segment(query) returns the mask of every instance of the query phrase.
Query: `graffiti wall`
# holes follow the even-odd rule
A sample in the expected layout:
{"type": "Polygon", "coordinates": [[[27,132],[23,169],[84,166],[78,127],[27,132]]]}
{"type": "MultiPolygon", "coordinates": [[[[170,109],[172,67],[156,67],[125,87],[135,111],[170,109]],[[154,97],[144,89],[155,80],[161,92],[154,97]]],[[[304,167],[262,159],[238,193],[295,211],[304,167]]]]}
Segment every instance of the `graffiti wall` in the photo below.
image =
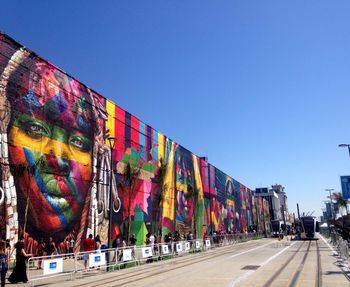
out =
{"type": "Polygon", "coordinates": [[[102,242],[108,242],[108,229],[111,215],[112,238],[119,234],[126,236],[135,234],[138,244],[144,244],[146,233],[152,233],[161,236],[178,231],[182,236],[191,232],[199,239],[206,233],[223,231],[228,232],[246,231],[257,225],[258,210],[262,202],[256,203],[251,190],[213,166],[204,159],[197,156],[109,100],[105,98],[5,35],[0,33],[0,161],[1,166],[0,229],[0,238],[15,241],[24,234],[28,251],[35,253],[38,242],[52,237],[61,249],[66,239],[74,239],[75,250],[79,250],[87,234],[100,235],[102,242]]]}

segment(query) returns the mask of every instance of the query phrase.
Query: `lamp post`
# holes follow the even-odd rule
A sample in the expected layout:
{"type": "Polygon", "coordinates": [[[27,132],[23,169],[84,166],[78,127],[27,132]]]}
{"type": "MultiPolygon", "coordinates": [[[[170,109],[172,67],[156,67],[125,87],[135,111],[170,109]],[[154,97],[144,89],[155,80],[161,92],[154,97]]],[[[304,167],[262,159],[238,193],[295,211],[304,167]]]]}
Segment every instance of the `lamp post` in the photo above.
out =
{"type": "Polygon", "coordinates": [[[113,203],[113,199],[112,195],[113,189],[112,184],[113,186],[113,152],[115,145],[116,138],[112,137],[108,137],[107,139],[109,144],[110,150],[110,167],[109,194],[109,216],[108,235],[108,248],[111,248],[112,246],[112,237],[111,239],[112,233],[112,225],[113,203]]]}
{"type": "Polygon", "coordinates": [[[347,147],[348,149],[349,155],[350,157],[350,144],[339,144],[338,147],[347,147]]]}
{"type": "Polygon", "coordinates": [[[210,164],[208,162],[208,157],[201,157],[201,159],[205,161],[206,165],[205,167],[207,168],[208,172],[208,177],[209,195],[209,213],[210,213],[209,217],[210,223],[209,221],[210,231],[211,235],[213,231],[212,228],[212,217],[211,200],[211,181],[210,168],[210,164]]]}
{"type": "Polygon", "coordinates": [[[333,221],[333,225],[335,222],[335,212],[333,207],[333,203],[332,199],[331,192],[335,190],[333,189],[326,189],[324,190],[329,192],[330,203],[331,213],[331,217],[333,221]]]}

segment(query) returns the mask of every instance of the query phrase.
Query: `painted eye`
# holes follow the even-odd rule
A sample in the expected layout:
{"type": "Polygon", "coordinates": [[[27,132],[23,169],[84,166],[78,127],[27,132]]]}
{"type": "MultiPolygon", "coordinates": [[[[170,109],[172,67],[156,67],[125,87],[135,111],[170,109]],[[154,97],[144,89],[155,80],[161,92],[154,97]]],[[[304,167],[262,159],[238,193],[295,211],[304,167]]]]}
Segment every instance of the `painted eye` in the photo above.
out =
{"type": "Polygon", "coordinates": [[[37,124],[34,124],[30,126],[30,131],[37,133],[43,132],[44,130],[41,126],[37,124]]]}
{"type": "Polygon", "coordinates": [[[48,136],[49,135],[48,132],[44,126],[38,122],[28,122],[30,123],[26,123],[24,129],[26,133],[30,136],[34,138],[40,138],[44,136],[48,136]]]}
{"type": "Polygon", "coordinates": [[[70,143],[76,147],[81,148],[83,148],[83,141],[81,137],[77,136],[73,136],[70,140],[70,143]]]}
{"type": "Polygon", "coordinates": [[[85,152],[85,151],[89,151],[90,147],[90,141],[84,137],[83,136],[75,135],[71,135],[69,140],[69,144],[76,148],[80,149],[85,152]]]}

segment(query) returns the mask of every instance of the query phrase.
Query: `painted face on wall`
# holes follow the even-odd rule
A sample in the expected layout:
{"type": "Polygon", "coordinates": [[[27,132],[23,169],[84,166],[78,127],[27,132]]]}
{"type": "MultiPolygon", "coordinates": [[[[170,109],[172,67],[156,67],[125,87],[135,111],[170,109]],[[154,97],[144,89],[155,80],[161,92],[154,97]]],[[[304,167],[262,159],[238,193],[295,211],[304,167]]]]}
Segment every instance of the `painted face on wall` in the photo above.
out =
{"type": "Polygon", "coordinates": [[[193,198],[188,195],[189,194],[182,191],[178,191],[177,194],[176,203],[177,201],[176,219],[186,224],[191,224],[191,222],[194,212],[194,207],[193,198]]]}
{"type": "Polygon", "coordinates": [[[181,222],[187,225],[191,225],[194,212],[194,186],[193,167],[192,169],[193,163],[189,156],[184,156],[179,149],[177,153],[176,164],[176,219],[181,222]]]}
{"type": "Polygon", "coordinates": [[[86,195],[91,184],[93,135],[94,126],[92,119],[90,95],[74,80],[69,78],[53,68],[48,68],[46,64],[36,63],[29,73],[21,73],[22,88],[9,95],[11,106],[11,122],[9,128],[9,153],[11,164],[15,166],[21,165],[29,168],[22,176],[17,175],[19,189],[18,196],[19,209],[28,209],[28,226],[45,233],[54,233],[64,230],[69,231],[73,225],[79,222],[86,195]]]}

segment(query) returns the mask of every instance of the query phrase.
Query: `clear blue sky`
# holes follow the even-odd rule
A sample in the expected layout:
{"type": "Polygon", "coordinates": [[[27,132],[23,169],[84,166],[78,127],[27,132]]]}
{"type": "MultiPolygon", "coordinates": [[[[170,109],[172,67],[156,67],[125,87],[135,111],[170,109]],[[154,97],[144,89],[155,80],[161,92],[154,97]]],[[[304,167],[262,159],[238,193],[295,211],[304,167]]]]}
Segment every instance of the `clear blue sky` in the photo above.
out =
{"type": "Polygon", "coordinates": [[[0,29],[64,70],[198,155],[206,155],[211,163],[251,188],[279,183],[285,186],[290,210],[295,212],[297,201],[303,211],[314,211],[319,214],[327,194],[326,187],[340,191],[340,175],[350,174],[350,159],[346,149],[337,148],[339,143],[350,143],[349,126],[350,86],[350,1],[304,1],[257,1],[161,0],[115,1],[37,1],[1,0],[0,29]]]}

